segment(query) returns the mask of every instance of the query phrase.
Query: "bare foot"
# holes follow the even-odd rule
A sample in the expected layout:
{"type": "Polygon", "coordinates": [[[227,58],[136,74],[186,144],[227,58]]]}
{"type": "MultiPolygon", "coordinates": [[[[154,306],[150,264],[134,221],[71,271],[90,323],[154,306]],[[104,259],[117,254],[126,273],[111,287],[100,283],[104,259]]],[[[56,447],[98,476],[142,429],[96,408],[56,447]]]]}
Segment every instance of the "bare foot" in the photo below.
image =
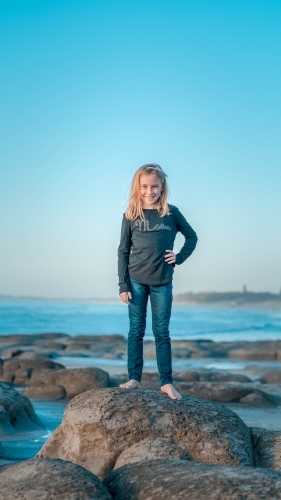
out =
{"type": "Polygon", "coordinates": [[[166,384],[162,386],[161,389],[162,392],[167,394],[172,400],[181,400],[182,398],[182,397],[176,390],[172,384],[166,384]]]}
{"type": "Polygon", "coordinates": [[[129,382],[122,384],[119,385],[119,387],[126,389],[138,389],[140,388],[140,384],[137,380],[131,379],[129,382]]]}

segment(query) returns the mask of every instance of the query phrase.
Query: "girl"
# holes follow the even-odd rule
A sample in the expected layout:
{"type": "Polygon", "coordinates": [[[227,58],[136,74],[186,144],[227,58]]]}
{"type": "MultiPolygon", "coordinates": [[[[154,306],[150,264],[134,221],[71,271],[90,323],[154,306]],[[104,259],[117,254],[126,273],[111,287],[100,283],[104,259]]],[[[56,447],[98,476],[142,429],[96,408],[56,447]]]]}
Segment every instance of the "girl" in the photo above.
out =
{"type": "Polygon", "coordinates": [[[135,174],[132,183],[128,207],[123,217],[120,244],[118,250],[118,267],[120,294],[121,300],[128,305],[130,326],[128,338],[128,368],[129,382],[119,386],[126,389],[136,389],[140,387],[143,365],[143,338],[145,333],[148,296],[150,297],[152,316],[152,328],[155,339],[157,364],[161,383],[161,391],[167,394],[171,399],[180,400],[181,396],[173,387],[171,353],[171,342],[169,334],[169,323],[171,314],[172,298],[172,279],[175,265],[180,265],[191,255],[196,246],[197,237],[195,232],[178,209],[174,206],[167,203],[168,189],[165,174],[160,166],[152,163],[141,166],[135,174]],[[175,255],[173,248],[175,238],[178,230],[185,236],[185,242],[179,253],[175,255]]]}

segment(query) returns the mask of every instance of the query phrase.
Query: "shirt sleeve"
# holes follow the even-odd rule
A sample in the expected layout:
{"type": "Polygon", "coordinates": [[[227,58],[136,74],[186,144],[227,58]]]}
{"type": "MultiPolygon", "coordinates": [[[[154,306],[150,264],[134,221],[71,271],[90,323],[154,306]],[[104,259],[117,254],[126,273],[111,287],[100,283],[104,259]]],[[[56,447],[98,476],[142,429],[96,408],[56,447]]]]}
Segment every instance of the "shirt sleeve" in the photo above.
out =
{"type": "Polygon", "coordinates": [[[119,289],[119,293],[125,292],[129,292],[131,290],[130,286],[130,282],[128,270],[128,265],[131,246],[131,222],[126,218],[124,213],[122,222],[121,231],[120,243],[118,249],[118,263],[119,289]]]}
{"type": "Polygon", "coordinates": [[[198,238],[196,233],[186,220],[179,210],[175,207],[173,207],[172,213],[174,217],[178,231],[182,233],[185,238],[185,241],[183,246],[178,254],[176,254],[176,259],[175,264],[178,265],[182,264],[193,252],[197,244],[198,238]]]}

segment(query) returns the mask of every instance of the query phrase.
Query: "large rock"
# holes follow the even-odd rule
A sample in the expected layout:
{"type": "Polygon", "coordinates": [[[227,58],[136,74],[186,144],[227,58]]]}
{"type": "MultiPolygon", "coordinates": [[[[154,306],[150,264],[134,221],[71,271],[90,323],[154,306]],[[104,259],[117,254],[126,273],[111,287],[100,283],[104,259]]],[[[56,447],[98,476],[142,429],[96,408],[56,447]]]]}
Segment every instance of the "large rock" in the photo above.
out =
{"type": "Polygon", "coordinates": [[[197,500],[270,500],[281,500],[281,474],[271,470],[213,465],[177,460],[153,460],[127,465],[113,471],[105,478],[104,483],[115,500],[197,500]]]}
{"type": "Polygon", "coordinates": [[[44,381],[46,385],[59,385],[65,388],[66,395],[67,398],[72,398],[88,390],[109,387],[110,384],[109,379],[109,374],[105,371],[99,368],[83,368],[79,369],[67,369],[55,372],[47,376],[44,381]]]}
{"type": "Polygon", "coordinates": [[[281,471],[281,431],[270,431],[260,428],[251,428],[253,442],[255,462],[256,467],[264,467],[271,468],[276,470],[281,471]]]}
{"type": "Polygon", "coordinates": [[[4,434],[9,433],[31,431],[44,428],[43,424],[37,416],[31,403],[26,396],[22,395],[13,388],[4,383],[0,383],[0,433],[4,434]]]}
{"type": "Polygon", "coordinates": [[[113,500],[107,489],[99,480],[95,475],[78,465],[60,460],[48,459],[33,459],[16,464],[7,468],[0,473],[0,500],[48,500],[52,499],[65,500],[113,500]]]}
{"type": "Polygon", "coordinates": [[[148,439],[161,441],[166,450],[171,443],[171,457],[177,448],[183,450],[188,458],[202,462],[230,465],[253,466],[253,451],[250,430],[236,414],[222,405],[198,399],[185,397],[179,402],[173,401],[161,393],[151,391],[112,389],[89,391],[78,396],[70,402],[65,411],[62,424],[58,427],[40,451],[38,456],[60,458],[81,464],[102,478],[113,468],[121,455],[127,460],[129,456],[143,456],[149,451],[148,439]],[[144,447],[141,451],[142,443],[144,447]]]}

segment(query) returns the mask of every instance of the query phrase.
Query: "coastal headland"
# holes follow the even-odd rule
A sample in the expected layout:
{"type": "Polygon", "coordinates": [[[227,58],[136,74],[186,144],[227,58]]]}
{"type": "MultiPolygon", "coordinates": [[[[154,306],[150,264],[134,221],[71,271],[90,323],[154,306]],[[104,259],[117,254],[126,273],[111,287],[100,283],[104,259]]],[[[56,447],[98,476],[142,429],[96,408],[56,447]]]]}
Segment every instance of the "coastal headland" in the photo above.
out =
{"type": "Polygon", "coordinates": [[[235,307],[251,309],[253,308],[266,309],[281,309],[281,293],[277,294],[266,292],[252,292],[245,290],[242,292],[237,291],[223,292],[205,292],[193,293],[193,292],[178,294],[174,296],[174,303],[178,305],[202,306],[207,307],[235,307]]]}

